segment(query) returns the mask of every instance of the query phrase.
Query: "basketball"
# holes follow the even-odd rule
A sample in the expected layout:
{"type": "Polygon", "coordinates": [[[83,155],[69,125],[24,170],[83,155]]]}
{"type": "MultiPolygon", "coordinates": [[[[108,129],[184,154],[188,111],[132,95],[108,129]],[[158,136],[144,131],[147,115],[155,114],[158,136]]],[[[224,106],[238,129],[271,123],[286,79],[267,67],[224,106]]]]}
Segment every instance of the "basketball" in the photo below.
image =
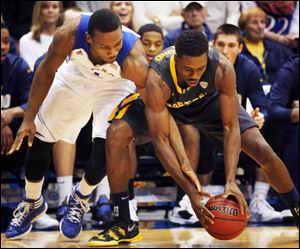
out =
{"type": "Polygon", "coordinates": [[[211,197],[205,206],[215,217],[214,224],[209,224],[207,229],[206,229],[209,234],[215,238],[222,240],[228,240],[232,239],[236,237],[243,231],[247,224],[247,217],[246,213],[242,214],[238,203],[235,197],[231,195],[226,198],[222,197],[222,194],[211,197]]]}

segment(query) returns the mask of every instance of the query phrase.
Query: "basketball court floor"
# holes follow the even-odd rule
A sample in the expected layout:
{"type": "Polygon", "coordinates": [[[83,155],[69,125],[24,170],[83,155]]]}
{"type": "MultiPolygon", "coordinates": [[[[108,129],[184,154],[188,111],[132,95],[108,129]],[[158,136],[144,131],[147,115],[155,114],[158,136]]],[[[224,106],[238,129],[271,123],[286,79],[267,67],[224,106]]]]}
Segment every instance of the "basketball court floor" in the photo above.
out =
{"type": "MultiPolygon", "coordinates": [[[[299,230],[293,226],[261,226],[257,227],[249,226],[236,238],[231,240],[225,241],[215,239],[208,234],[203,228],[170,227],[165,223],[153,221],[140,222],[141,232],[143,236],[143,241],[131,244],[122,244],[116,248],[299,248],[299,230]]],[[[7,240],[3,234],[1,234],[1,248],[86,248],[88,239],[97,234],[101,230],[89,230],[82,232],[78,239],[74,240],[68,240],[60,235],[58,231],[52,232],[32,232],[21,239],[17,240],[7,240]]]]}

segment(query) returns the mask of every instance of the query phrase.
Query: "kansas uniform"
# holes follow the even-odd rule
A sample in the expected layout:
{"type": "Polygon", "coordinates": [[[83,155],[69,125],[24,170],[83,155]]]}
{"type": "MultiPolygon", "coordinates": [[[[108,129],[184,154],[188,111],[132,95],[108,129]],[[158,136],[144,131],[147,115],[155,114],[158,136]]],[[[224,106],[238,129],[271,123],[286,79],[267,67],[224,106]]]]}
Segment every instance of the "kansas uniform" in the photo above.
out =
{"type": "MultiPolygon", "coordinates": [[[[217,140],[222,144],[223,138],[223,129],[219,103],[219,93],[215,86],[215,76],[219,61],[219,55],[217,51],[213,49],[209,50],[207,67],[199,82],[195,87],[181,88],[178,83],[175,67],[175,61],[174,57],[175,51],[173,47],[170,47],[154,58],[149,67],[156,71],[164,82],[168,85],[171,91],[171,96],[167,102],[167,108],[175,120],[178,125],[193,124],[198,127],[200,131],[217,140]]],[[[141,143],[145,142],[148,135],[147,121],[144,112],[144,104],[136,93],[123,100],[110,116],[110,122],[114,119],[121,119],[126,121],[132,128],[137,139],[136,143],[141,143]]],[[[239,120],[241,132],[256,125],[252,118],[241,105],[239,115],[239,120]]]]}
{"type": "Polygon", "coordinates": [[[125,97],[136,90],[134,83],[121,77],[122,63],[133,47],[138,38],[138,36],[130,30],[124,27],[122,32],[123,38],[123,46],[119,53],[115,62],[111,64],[95,65],[89,60],[89,46],[85,39],[90,15],[84,14],[81,18],[78,28],[72,52],[63,64],[59,68],[55,75],[53,83],[35,119],[35,123],[37,130],[36,136],[43,141],[52,143],[61,140],[70,143],[75,143],[77,137],[81,129],[88,121],[92,113],[93,115],[93,130],[92,134],[93,138],[97,137],[106,138],[106,130],[110,124],[107,121],[110,114],[115,106],[125,97]]]}

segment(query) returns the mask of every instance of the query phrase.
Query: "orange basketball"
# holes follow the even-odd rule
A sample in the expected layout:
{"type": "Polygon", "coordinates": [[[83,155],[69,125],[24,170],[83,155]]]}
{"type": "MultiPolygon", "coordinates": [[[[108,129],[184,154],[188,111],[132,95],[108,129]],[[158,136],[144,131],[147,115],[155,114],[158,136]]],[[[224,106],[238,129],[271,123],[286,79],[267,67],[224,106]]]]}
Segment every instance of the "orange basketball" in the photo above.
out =
{"type": "Polygon", "coordinates": [[[206,204],[206,208],[215,216],[214,224],[208,224],[207,232],[215,238],[222,240],[228,240],[232,239],[236,237],[243,231],[247,224],[247,218],[246,213],[242,214],[238,203],[235,197],[230,195],[227,199],[221,196],[223,195],[217,195],[210,198],[206,204]]]}

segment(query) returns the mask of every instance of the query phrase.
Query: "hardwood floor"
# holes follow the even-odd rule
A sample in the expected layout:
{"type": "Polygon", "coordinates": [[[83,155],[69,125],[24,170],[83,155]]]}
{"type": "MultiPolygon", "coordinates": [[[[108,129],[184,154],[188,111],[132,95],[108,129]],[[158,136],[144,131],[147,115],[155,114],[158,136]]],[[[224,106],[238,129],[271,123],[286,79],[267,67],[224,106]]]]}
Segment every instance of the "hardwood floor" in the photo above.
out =
{"type": "MultiPolygon", "coordinates": [[[[232,240],[226,241],[217,240],[212,237],[202,228],[182,228],[160,229],[141,229],[144,239],[140,242],[129,245],[124,244],[118,248],[202,248],[200,247],[228,248],[299,248],[299,230],[295,227],[269,227],[247,227],[240,236],[232,240]]],[[[59,235],[59,232],[31,232],[23,238],[18,240],[7,240],[3,234],[1,234],[1,248],[82,248],[87,247],[87,241],[99,231],[92,230],[90,231],[83,231],[78,240],[67,240],[59,235]]]]}

